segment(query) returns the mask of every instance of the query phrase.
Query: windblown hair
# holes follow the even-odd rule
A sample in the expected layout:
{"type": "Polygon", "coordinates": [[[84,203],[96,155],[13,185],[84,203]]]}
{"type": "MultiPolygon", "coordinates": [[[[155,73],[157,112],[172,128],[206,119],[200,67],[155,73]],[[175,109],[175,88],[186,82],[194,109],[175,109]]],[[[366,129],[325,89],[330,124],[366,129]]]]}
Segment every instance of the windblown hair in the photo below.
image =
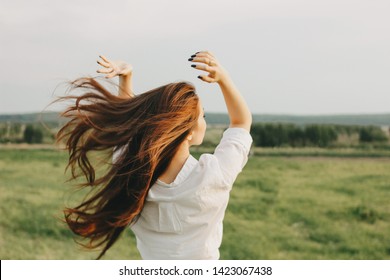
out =
{"type": "Polygon", "coordinates": [[[81,177],[85,177],[85,181],[79,185],[83,187],[92,187],[95,191],[85,198],[78,207],[64,209],[65,222],[75,234],[90,241],[81,245],[90,249],[103,248],[97,258],[100,259],[119,237],[126,227],[134,223],[142,210],[149,190],[166,169],[181,144],[196,125],[199,114],[198,104],[199,100],[192,85],[185,82],[173,83],[165,85],[128,99],[121,98],[111,93],[94,78],[81,78],[71,82],[71,90],[82,89],[84,94],[64,96],[59,100],[71,100],[72,104],[61,115],[70,119],[57,133],[57,142],[64,141],[69,154],[69,161],[67,167],[71,169],[71,180],[81,177]],[[96,163],[89,152],[108,152],[112,159],[113,152],[119,156],[110,162],[104,174],[97,176],[96,163]]]}

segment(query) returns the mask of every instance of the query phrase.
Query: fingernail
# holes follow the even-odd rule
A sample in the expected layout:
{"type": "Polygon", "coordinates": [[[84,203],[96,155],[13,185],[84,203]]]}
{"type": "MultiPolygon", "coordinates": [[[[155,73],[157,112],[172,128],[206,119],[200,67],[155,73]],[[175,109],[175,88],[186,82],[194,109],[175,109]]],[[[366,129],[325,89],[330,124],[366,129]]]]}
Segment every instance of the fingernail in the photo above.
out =
{"type": "Polygon", "coordinates": [[[192,58],[197,56],[195,55],[197,54],[191,56],[192,58]]]}
{"type": "Polygon", "coordinates": [[[201,78],[203,77],[199,76],[196,78],[203,79],[201,78]]]}
{"type": "Polygon", "coordinates": [[[201,52],[199,52],[194,53],[197,54],[201,52]]]}
{"type": "Polygon", "coordinates": [[[189,58],[188,61],[193,61],[193,58],[189,58]]]}
{"type": "Polygon", "coordinates": [[[193,64],[193,65],[190,66],[194,68],[197,66],[193,64]]]}

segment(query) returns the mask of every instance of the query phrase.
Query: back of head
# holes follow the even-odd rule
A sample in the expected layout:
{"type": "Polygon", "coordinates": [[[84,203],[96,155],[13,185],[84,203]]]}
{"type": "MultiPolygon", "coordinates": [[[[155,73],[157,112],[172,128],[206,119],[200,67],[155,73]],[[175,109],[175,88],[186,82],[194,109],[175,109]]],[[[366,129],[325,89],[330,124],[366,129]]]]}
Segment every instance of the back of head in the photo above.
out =
{"type": "Polygon", "coordinates": [[[166,169],[180,145],[196,125],[199,113],[198,98],[192,85],[186,82],[171,83],[146,92],[129,99],[123,99],[112,94],[93,78],[81,78],[72,83],[74,89],[83,89],[87,91],[79,96],[68,96],[63,99],[71,99],[75,101],[62,115],[71,118],[58,133],[57,137],[58,141],[66,140],[66,146],[69,152],[69,161],[68,165],[71,169],[73,179],[84,175],[86,182],[81,186],[94,186],[98,190],[78,206],[65,209],[65,219],[72,231],[76,234],[91,239],[85,247],[94,248],[104,245],[99,258],[111,247],[125,228],[134,221],[142,210],[149,188],[166,169]],[[120,155],[110,166],[108,171],[96,178],[95,170],[97,165],[89,156],[90,151],[120,151],[120,155]]]}

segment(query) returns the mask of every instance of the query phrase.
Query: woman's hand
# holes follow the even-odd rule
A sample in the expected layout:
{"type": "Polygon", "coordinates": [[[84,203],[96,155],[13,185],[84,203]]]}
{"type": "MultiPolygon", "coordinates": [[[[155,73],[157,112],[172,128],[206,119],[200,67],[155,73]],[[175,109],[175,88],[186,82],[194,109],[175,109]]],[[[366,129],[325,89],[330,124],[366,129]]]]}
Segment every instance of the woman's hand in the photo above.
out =
{"type": "Polygon", "coordinates": [[[224,97],[230,120],[230,127],[237,127],[246,129],[249,133],[252,121],[252,117],[248,107],[244,99],[230,77],[227,71],[221,66],[212,53],[207,51],[203,51],[192,55],[189,61],[200,63],[195,65],[196,64],[190,65],[196,69],[208,72],[208,75],[202,75],[197,77],[204,81],[210,83],[216,82],[220,87],[224,97]]]}
{"type": "Polygon", "coordinates": [[[97,70],[98,73],[107,74],[105,77],[108,78],[112,78],[116,76],[127,76],[131,75],[133,71],[133,66],[123,61],[114,61],[108,60],[105,56],[101,55],[99,56],[102,59],[97,61],[98,64],[105,67],[97,70]]]}
{"type": "Polygon", "coordinates": [[[209,73],[208,75],[199,75],[198,78],[206,82],[211,83],[221,83],[225,82],[230,79],[227,71],[223,68],[215,57],[211,52],[207,51],[202,51],[192,55],[188,61],[200,63],[198,64],[193,64],[190,66],[196,69],[205,71],[209,73]]]}
{"type": "Polygon", "coordinates": [[[130,98],[134,97],[132,86],[132,82],[133,66],[123,61],[114,61],[108,60],[104,55],[100,55],[101,60],[96,61],[98,64],[105,67],[97,70],[98,73],[108,74],[104,78],[112,78],[119,75],[119,97],[126,98],[130,98]]]}

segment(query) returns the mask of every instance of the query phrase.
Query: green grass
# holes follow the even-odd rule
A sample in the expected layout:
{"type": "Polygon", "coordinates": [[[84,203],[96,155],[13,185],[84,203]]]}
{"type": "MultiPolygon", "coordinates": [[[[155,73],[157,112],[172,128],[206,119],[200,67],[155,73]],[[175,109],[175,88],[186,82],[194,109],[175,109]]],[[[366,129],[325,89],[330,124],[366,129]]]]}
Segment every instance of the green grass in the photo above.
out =
{"type": "MultiPolygon", "coordinates": [[[[231,193],[231,197],[225,218],[223,243],[220,250],[222,259],[390,259],[390,157],[304,157],[264,156],[257,150],[254,156],[250,158],[244,170],[239,176],[231,193]]],[[[89,252],[82,249],[73,241],[71,233],[61,221],[63,208],[72,198],[71,186],[65,182],[64,169],[67,157],[66,153],[53,150],[32,150],[0,149],[0,259],[94,259],[98,252],[89,252]]],[[[133,234],[129,229],[107,254],[105,259],[139,259],[133,234]]]]}
{"type": "Polygon", "coordinates": [[[221,249],[223,259],[390,259],[390,172],[390,160],[327,158],[255,158],[250,160],[244,172],[239,176],[231,195],[231,199],[226,216],[224,242],[221,249]]]}

